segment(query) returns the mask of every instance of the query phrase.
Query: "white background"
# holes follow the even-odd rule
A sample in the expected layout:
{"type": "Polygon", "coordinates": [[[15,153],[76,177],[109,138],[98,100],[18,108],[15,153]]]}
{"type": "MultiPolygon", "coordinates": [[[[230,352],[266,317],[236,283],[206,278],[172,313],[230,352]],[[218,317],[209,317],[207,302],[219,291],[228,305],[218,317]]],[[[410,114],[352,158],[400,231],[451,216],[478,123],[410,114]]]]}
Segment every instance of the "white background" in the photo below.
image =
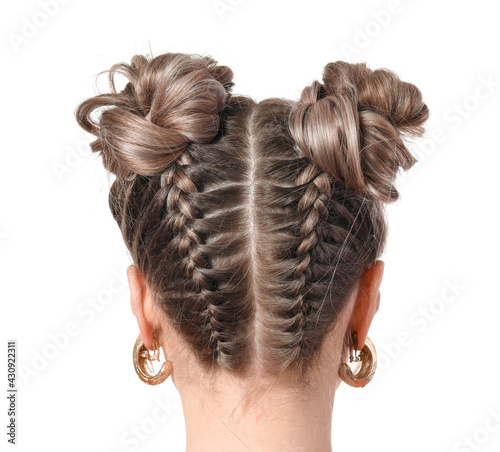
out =
{"type": "MultiPolygon", "coordinates": [[[[431,113],[426,136],[411,145],[421,161],[398,182],[401,200],[388,208],[390,230],[380,308],[369,334],[378,349],[379,365],[375,380],[360,390],[343,384],[338,390],[333,415],[333,451],[498,451],[500,447],[500,370],[497,329],[500,310],[498,290],[498,245],[499,98],[500,84],[498,15],[495,2],[421,1],[221,1],[70,1],[53,3],[36,1],[9,2],[1,17],[2,49],[2,107],[1,198],[0,237],[2,385],[6,394],[6,341],[18,340],[18,451],[184,451],[185,433],[180,399],[170,379],[154,388],[139,381],[132,366],[132,348],[139,331],[130,307],[125,270],[130,261],[107,204],[109,182],[98,156],[89,152],[88,143],[94,138],[80,130],[72,114],[79,102],[107,89],[105,76],[95,85],[96,74],[139,53],[187,52],[209,55],[234,70],[234,94],[247,94],[259,101],[268,97],[298,98],[303,87],[320,78],[324,66],[333,60],[366,61],[370,68],[386,67],[420,88],[431,113]]],[[[6,443],[7,403],[2,401],[2,451],[6,443]]]]}

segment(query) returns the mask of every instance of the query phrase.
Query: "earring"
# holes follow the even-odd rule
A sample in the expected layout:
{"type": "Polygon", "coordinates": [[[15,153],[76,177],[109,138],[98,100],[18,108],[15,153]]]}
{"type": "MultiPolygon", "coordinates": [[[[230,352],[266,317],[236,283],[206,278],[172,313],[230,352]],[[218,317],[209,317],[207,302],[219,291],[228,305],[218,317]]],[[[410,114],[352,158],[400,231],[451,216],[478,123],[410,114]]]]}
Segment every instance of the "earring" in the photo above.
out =
{"type": "Polygon", "coordinates": [[[359,355],[356,356],[356,350],[358,345],[357,333],[355,330],[352,336],[352,342],[350,345],[350,353],[349,362],[362,362],[361,367],[355,376],[347,363],[341,363],[339,370],[339,374],[343,381],[349,385],[355,387],[364,387],[374,376],[377,364],[377,356],[375,346],[369,337],[366,337],[365,344],[359,355]]]}
{"type": "Polygon", "coordinates": [[[133,350],[133,359],[135,371],[141,380],[146,383],[152,385],[156,385],[161,383],[167,379],[173,370],[173,366],[171,361],[165,361],[157,374],[152,374],[153,370],[151,363],[153,361],[160,361],[159,356],[159,350],[160,348],[156,338],[156,330],[153,333],[153,357],[150,356],[150,352],[144,345],[141,334],[137,338],[133,350]]]}

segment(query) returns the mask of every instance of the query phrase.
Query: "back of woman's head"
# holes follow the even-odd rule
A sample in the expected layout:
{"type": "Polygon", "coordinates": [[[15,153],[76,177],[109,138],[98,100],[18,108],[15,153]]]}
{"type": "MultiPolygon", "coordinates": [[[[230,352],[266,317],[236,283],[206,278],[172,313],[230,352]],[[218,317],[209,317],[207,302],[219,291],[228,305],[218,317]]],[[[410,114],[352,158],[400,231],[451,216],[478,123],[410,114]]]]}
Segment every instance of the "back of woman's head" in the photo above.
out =
{"type": "Polygon", "coordinates": [[[208,57],[169,52],[151,59],[137,54],[129,64],[116,64],[109,70],[110,92],[83,101],[75,113],[82,128],[98,137],[90,147],[101,154],[105,168],[117,176],[110,190],[110,206],[132,257],[172,325],[207,372],[224,369],[238,375],[274,375],[288,370],[303,377],[314,364],[327,333],[333,329],[364,271],[374,264],[385,248],[387,228],[383,204],[399,198],[393,182],[399,169],[409,169],[416,161],[403,142],[403,138],[421,135],[429,112],[418,89],[385,69],[372,71],[363,63],[330,62],[324,69],[322,82],[316,81],[304,89],[298,102],[273,97],[257,103],[249,97],[231,94],[233,71],[208,57]],[[118,73],[129,79],[122,91],[116,90],[114,77],[118,73]],[[105,106],[98,118],[92,118],[92,111],[105,106]]]}

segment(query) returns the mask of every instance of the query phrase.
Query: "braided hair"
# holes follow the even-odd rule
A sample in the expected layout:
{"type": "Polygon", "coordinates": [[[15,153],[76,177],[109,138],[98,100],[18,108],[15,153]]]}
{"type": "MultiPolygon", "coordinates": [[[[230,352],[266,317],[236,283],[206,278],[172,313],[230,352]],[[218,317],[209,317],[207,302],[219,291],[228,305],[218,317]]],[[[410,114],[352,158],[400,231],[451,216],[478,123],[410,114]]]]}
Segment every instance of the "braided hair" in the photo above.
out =
{"type": "Polygon", "coordinates": [[[322,83],[315,81],[304,89],[298,101],[270,97],[258,103],[248,96],[233,95],[233,72],[210,57],[180,53],[167,53],[154,57],[134,56],[130,64],[118,63],[109,70],[110,92],[83,101],[74,112],[80,126],[97,137],[90,148],[101,155],[105,168],[116,176],[110,190],[109,205],[131,255],[170,322],[207,372],[223,369],[242,376],[254,373],[273,375],[289,371],[303,377],[318,358],[325,336],[336,324],[364,270],[374,264],[385,248],[387,229],[383,204],[399,198],[393,183],[399,168],[408,169],[416,162],[402,138],[422,135],[429,112],[417,87],[402,81],[389,69],[370,70],[364,63],[352,64],[340,61],[325,66],[322,83]],[[128,80],[123,91],[116,90],[114,75],[123,74],[128,80]],[[103,107],[97,119],[91,113],[103,107]]]}

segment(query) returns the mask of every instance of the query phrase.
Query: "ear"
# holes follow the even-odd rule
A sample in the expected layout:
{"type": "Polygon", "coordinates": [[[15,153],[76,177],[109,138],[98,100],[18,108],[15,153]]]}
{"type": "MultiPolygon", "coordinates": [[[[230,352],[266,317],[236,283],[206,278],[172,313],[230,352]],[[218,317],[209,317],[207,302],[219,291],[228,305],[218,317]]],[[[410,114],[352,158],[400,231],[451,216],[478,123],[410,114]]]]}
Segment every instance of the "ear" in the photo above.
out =
{"type": "Polygon", "coordinates": [[[153,331],[161,328],[161,325],[157,317],[153,298],[150,290],[144,277],[136,265],[130,265],[127,269],[127,275],[131,297],[131,304],[132,312],[136,317],[144,344],[148,349],[152,350],[152,339],[153,331]]]}
{"type": "Polygon", "coordinates": [[[378,259],[373,266],[365,270],[361,278],[358,293],[350,323],[350,327],[347,332],[350,336],[356,330],[358,337],[358,345],[357,350],[361,350],[364,346],[369,329],[374,316],[378,310],[380,305],[380,293],[379,289],[381,284],[384,268],[384,262],[378,259]]]}

